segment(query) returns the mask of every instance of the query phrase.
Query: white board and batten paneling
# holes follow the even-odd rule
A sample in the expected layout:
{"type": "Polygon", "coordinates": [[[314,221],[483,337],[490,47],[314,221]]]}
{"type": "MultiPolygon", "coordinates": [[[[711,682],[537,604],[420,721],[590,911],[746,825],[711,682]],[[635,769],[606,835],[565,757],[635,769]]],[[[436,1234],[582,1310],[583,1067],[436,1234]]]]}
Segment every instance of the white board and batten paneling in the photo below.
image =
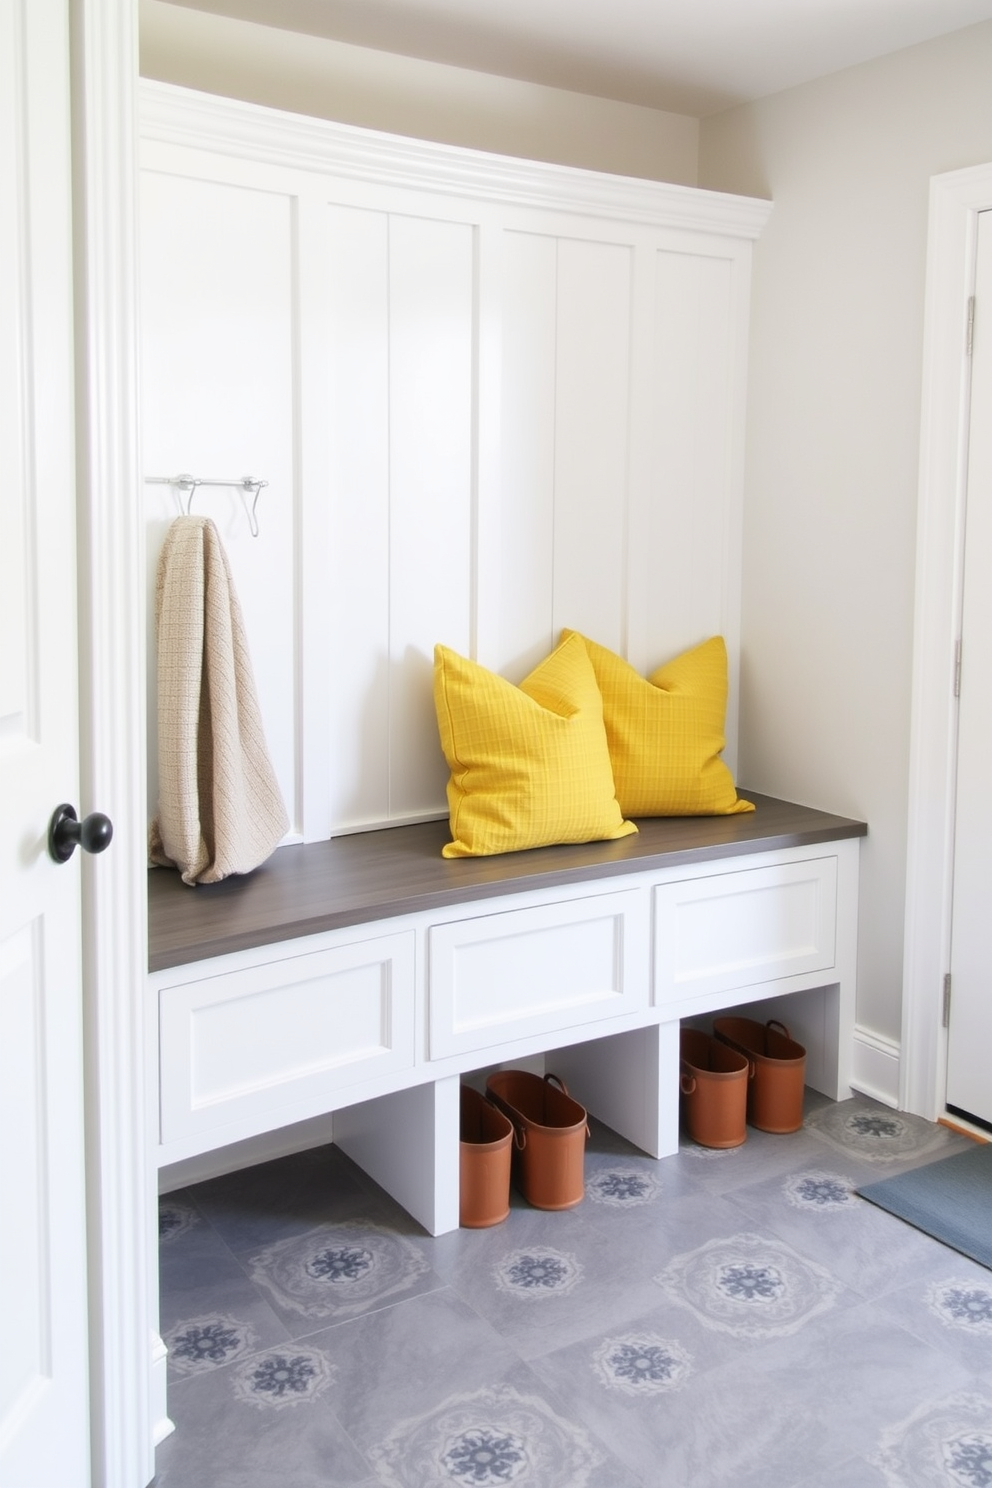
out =
{"type": "MultiPolygon", "coordinates": [[[[433,648],[440,641],[517,681],[550,650],[563,626],[583,630],[645,671],[710,634],[726,635],[733,669],[727,759],[734,764],[744,378],[751,247],[771,204],[509,159],[384,136],[146,82],[142,94],[142,335],[145,474],[266,478],[259,504],[260,535],[253,539],[236,490],[197,490],[195,508],[217,519],[242,601],[271,750],[298,840],[444,814],[446,772],[438,743],[431,688],[433,648]]],[[[178,505],[173,489],[146,484],[150,566],[178,505]]]]}

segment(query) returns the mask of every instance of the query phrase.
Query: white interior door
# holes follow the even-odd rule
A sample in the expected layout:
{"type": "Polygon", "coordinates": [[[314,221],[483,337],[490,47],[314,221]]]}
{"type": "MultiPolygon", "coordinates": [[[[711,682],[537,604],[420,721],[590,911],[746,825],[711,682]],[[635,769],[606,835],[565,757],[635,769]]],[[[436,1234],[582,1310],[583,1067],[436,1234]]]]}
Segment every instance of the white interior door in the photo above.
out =
{"type": "Polygon", "coordinates": [[[989,855],[992,838],[992,776],[988,743],[992,737],[992,426],[992,211],[979,214],[965,544],[951,944],[951,991],[947,1062],[947,1104],[957,1112],[992,1124],[992,1069],[989,1061],[992,1039],[992,872],[989,855]]]}
{"type": "Polygon", "coordinates": [[[78,801],[70,200],[68,6],[64,0],[0,0],[0,411],[0,443],[4,464],[0,493],[0,859],[0,1183],[5,1219],[0,1236],[0,1488],[79,1488],[89,1482],[85,1231],[83,1166],[80,926],[80,854],[58,866],[47,853],[48,822],[57,804],[78,801]]]}

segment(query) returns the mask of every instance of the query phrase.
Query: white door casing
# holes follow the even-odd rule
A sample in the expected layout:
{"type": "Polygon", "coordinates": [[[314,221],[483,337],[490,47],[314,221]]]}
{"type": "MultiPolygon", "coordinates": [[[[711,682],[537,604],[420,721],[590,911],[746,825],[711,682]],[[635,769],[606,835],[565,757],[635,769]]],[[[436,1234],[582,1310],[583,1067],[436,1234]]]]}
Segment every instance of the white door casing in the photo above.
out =
{"type": "Polygon", "coordinates": [[[48,818],[60,802],[78,803],[71,221],[70,207],[68,10],[62,0],[0,0],[0,297],[0,449],[4,450],[0,558],[3,647],[0,651],[0,814],[5,842],[0,871],[0,1185],[6,1207],[0,1285],[4,1343],[0,1356],[0,1484],[7,1488],[89,1483],[81,956],[80,855],[62,866],[47,851],[48,818]]]}
{"type": "Polygon", "coordinates": [[[143,524],[139,524],[136,217],[136,98],[138,67],[137,0],[62,0],[71,15],[77,378],[77,539],[80,693],[80,772],[82,801],[112,817],[115,831],[112,851],[83,865],[83,977],[88,1230],[89,1239],[92,1477],[98,1488],[144,1488],[154,1475],[154,1441],[170,1428],[165,1416],[164,1351],[156,1335],[157,1294],[155,1170],[149,1154],[143,987],[147,971],[143,524]]]}
{"type": "Polygon", "coordinates": [[[934,1120],[945,1108],[946,1036],[942,1027],[943,980],[950,966],[953,836],[958,711],[954,694],[955,654],[961,619],[971,365],[968,344],[968,313],[975,282],[979,213],[992,209],[992,163],[937,176],[931,180],[925,313],[909,804],[900,1089],[900,1107],[934,1120]]]}
{"type": "Polygon", "coordinates": [[[992,213],[980,213],[977,240],[963,573],[960,680],[952,883],[949,1020],[947,1035],[946,1101],[957,1113],[992,1123],[992,1081],[989,1077],[988,1049],[992,1043],[992,949],[988,934],[988,844],[992,830],[992,800],[988,780],[988,742],[992,732],[992,593],[988,581],[992,551],[992,213]]]}

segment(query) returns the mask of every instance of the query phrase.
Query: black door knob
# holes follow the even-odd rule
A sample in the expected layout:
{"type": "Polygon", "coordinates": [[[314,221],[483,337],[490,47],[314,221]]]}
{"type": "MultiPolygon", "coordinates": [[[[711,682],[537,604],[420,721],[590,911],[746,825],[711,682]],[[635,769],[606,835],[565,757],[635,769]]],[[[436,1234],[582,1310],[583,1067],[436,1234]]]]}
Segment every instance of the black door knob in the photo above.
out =
{"type": "Polygon", "coordinates": [[[101,853],[110,844],[113,834],[113,827],[109,818],[100,813],[91,813],[82,822],[78,821],[75,809],[70,804],[62,804],[54,812],[49,825],[49,853],[56,862],[67,862],[78,844],[88,853],[101,853]]]}

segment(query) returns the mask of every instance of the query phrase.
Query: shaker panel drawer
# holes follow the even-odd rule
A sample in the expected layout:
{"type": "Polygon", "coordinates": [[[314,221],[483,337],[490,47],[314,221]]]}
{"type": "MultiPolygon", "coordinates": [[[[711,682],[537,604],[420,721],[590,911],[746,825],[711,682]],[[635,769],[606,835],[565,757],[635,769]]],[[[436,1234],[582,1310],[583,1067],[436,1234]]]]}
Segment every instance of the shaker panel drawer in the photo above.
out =
{"type": "Polygon", "coordinates": [[[312,1098],[315,1112],[333,1109],[335,1095],[356,1082],[412,1066],[414,1059],[414,934],[409,932],[302,955],[159,990],[161,1141],[166,1142],[312,1098]]]}
{"type": "Polygon", "coordinates": [[[758,983],[832,968],[836,960],[837,862],[835,856],[722,874],[661,885],[655,889],[655,1002],[660,1005],[747,987],[758,983]]]}
{"type": "Polygon", "coordinates": [[[433,927],[430,931],[430,1052],[432,1059],[480,1049],[535,1034],[552,1033],[648,1006],[648,950],[647,895],[640,891],[626,891],[503,913],[433,927]]]}

